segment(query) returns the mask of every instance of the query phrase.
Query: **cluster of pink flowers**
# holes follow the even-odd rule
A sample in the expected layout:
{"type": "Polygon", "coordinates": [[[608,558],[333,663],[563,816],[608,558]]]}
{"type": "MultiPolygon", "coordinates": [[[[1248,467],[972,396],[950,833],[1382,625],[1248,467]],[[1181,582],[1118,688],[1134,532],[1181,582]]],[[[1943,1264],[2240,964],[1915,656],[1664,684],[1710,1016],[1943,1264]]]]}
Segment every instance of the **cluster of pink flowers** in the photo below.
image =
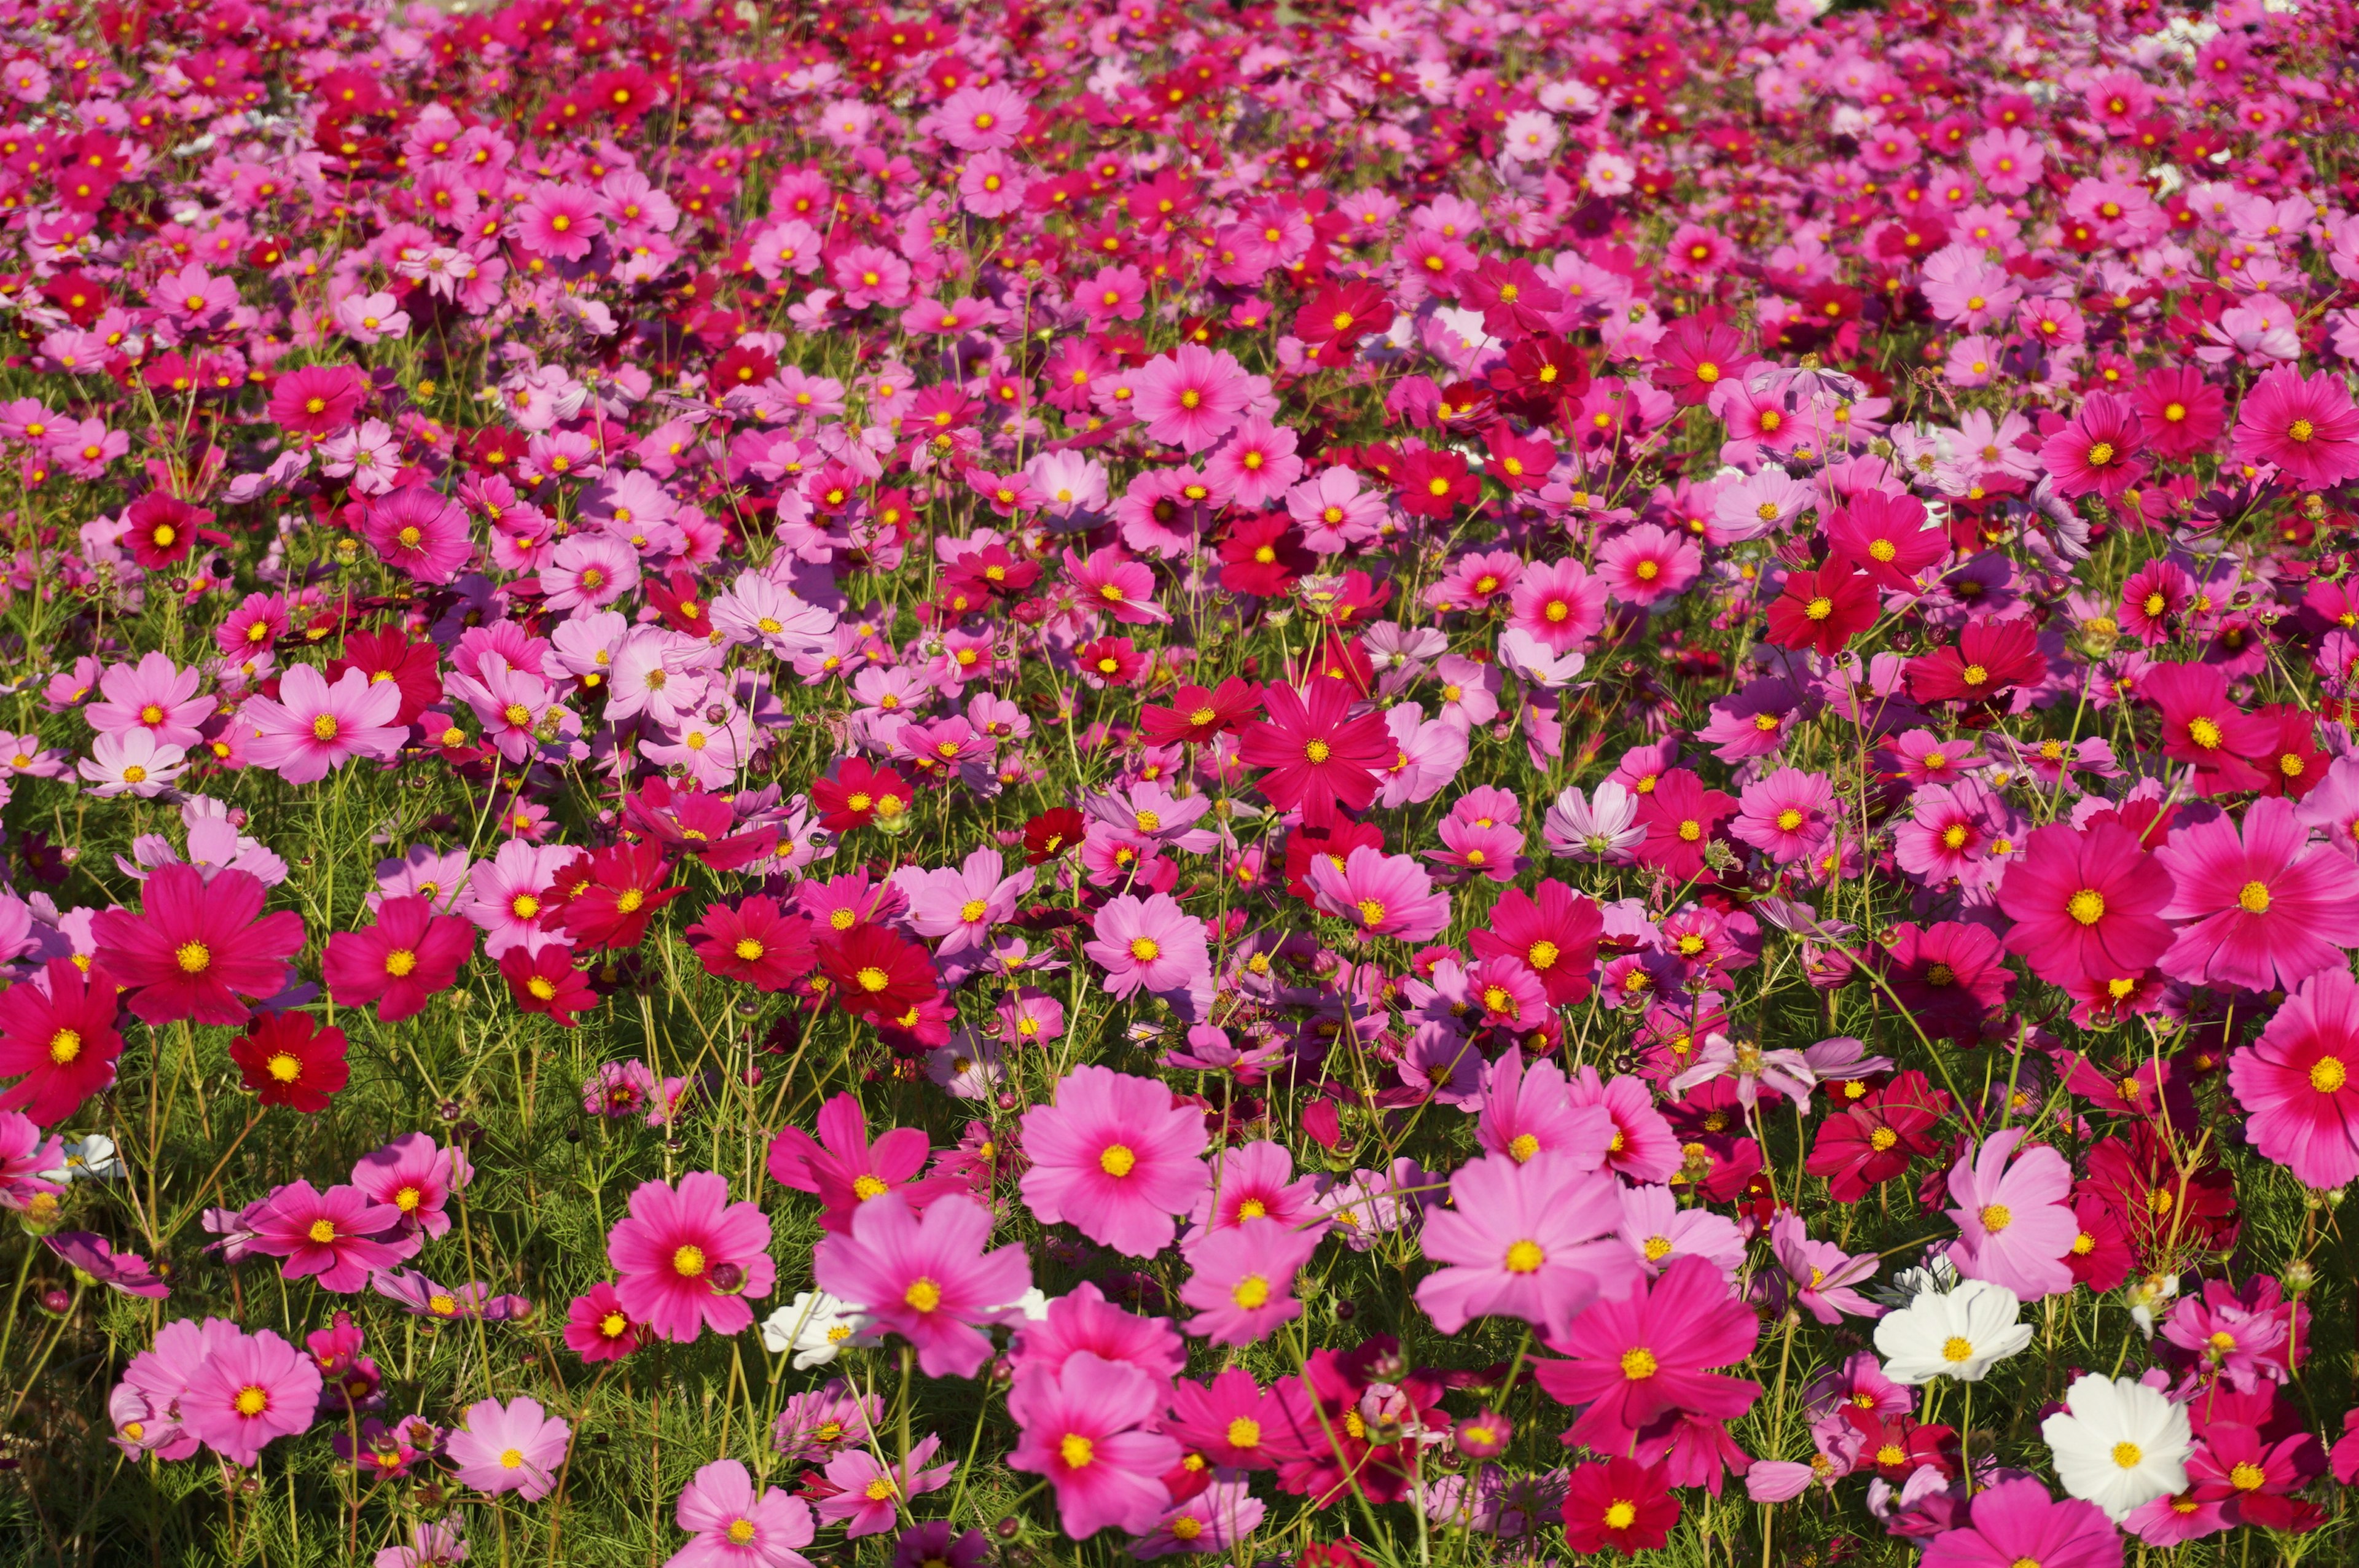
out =
{"type": "Polygon", "coordinates": [[[809,1568],[804,1552],[890,1535],[896,1568],[978,1568],[1002,1541],[1115,1531],[1132,1554],[1353,1568],[1447,1540],[1503,1563],[1690,1541],[1838,1556],[1889,1536],[1934,1564],[2114,1568],[2125,1552],[2339,1528],[2359,1479],[2359,1411],[2327,1430],[2312,1338],[2354,1310],[2335,1211],[2359,1161],[2359,15],[2343,4],[1774,5],[1714,14],[1506,0],[1095,1],[762,15],[735,2],[60,8],[0,2],[0,302],[16,329],[0,396],[13,730],[0,742],[0,1198],[26,1232],[0,1397],[138,1462],[160,1514],[214,1507],[243,1551],[261,1473],[386,1568],[450,1563],[528,1521],[560,1558],[577,1518],[660,1480],[679,1568],[809,1568]],[[153,1479],[203,1454],[225,1477],[217,1505],[153,1479]],[[691,1470],[661,1406],[705,1399],[691,1470]]]}

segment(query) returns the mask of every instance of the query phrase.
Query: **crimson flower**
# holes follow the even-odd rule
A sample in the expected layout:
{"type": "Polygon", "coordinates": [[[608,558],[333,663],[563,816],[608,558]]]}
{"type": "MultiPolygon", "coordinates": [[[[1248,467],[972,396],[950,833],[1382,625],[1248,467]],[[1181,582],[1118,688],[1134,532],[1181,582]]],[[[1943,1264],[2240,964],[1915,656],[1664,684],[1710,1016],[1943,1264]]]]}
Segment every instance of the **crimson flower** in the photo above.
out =
{"type": "Polygon", "coordinates": [[[266,889],[253,874],[237,869],[218,870],[210,881],[192,865],[172,864],[158,868],[146,883],[142,913],[110,908],[92,919],[96,963],[132,991],[128,1004],[135,1015],[154,1025],[190,1018],[200,1023],[233,1025],[245,1022],[248,1010],[237,998],[275,996],[287,983],[287,962],[303,945],[303,922],[293,913],[262,914],[266,889]]]}
{"type": "Polygon", "coordinates": [[[1619,1455],[1575,1466],[1569,1476],[1561,1510],[1568,1545],[1575,1553],[1597,1553],[1609,1545],[1625,1556],[1664,1546],[1682,1510],[1661,1468],[1619,1455]]]}
{"type": "Polygon", "coordinates": [[[1878,602],[1874,580],[1846,565],[1831,562],[1817,568],[1788,572],[1779,597],[1767,609],[1767,640],[1778,646],[1795,650],[1811,649],[1832,659],[1854,635],[1875,624],[1878,602]]]}
{"type": "Polygon", "coordinates": [[[820,967],[831,983],[839,1005],[848,1013],[885,1023],[899,1018],[940,990],[935,971],[927,948],[884,926],[861,924],[819,943],[820,967]]]}
{"type": "Polygon", "coordinates": [[[1050,807],[1027,822],[1024,831],[1027,864],[1036,866],[1066,853],[1079,845],[1085,835],[1087,824],[1082,813],[1071,806],[1050,807]]]}
{"type": "Polygon", "coordinates": [[[500,959],[500,968],[519,1008],[527,1012],[544,1013],[564,1027],[577,1026],[577,1014],[598,1005],[598,998],[582,975],[572,967],[573,951],[561,944],[550,944],[533,953],[521,946],[509,949],[500,959]]]}
{"type": "Polygon", "coordinates": [[[832,777],[815,779],[810,787],[811,801],[820,812],[820,826],[831,832],[841,833],[865,827],[877,818],[895,819],[905,814],[914,797],[913,788],[904,777],[890,768],[876,768],[861,757],[843,760],[832,777]]]}
{"type": "Polygon", "coordinates": [[[22,1109],[37,1125],[52,1126],[70,1117],[90,1097],[113,1086],[123,1044],[115,1026],[116,1008],[114,982],[101,970],[86,976],[71,959],[50,959],[38,979],[17,983],[0,994],[0,1077],[17,1076],[18,1081],[0,1094],[0,1109],[22,1109]]]}
{"type": "Polygon", "coordinates": [[[566,933],[590,946],[608,949],[637,946],[642,940],[647,923],[655,912],[687,891],[682,885],[662,886],[669,866],[659,845],[644,841],[598,849],[587,857],[589,883],[567,899],[561,916],[566,933]]]}
{"type": "Polygon", "coordinates": [[[1549,1006],[1568,1006],[1584,1000],[1593,989],[1590,973],[1603,921],[1595,903],[1552,878],[1538,885],[1536,898],[1511,888],[1492,909],[1489,927],[1471,932],[1469,940],[1477,957],[1512,957],[1524,963],[1541,980],[1549,1006]]]}
{"type": "Polygon", "coordinates": [[[1948,1096],[1932,1087],[1923,1074],[1913,1070],[1900,1074],[1881,1090],[1871,1091],[1858,1101],[1832,1108],[1820,1126],[1804,1167],[1808,1173],[1828,1179],[1830,1195],[1837,1204],[1858,1204],[1871,1189],[1906,1171],[1912,1158],[1935,1155],[1943,1146],[1935,1130],[1949,1105],[1948,1096]]]}
{"type": "Polygon", "coordinates": [[[443,695],[435,646],[429,642],[409,642],[397,629],[389,629],[348,633],[344,639],[342,655],[329,662],[325,677],[332,687],[346,670],[356,668],[364,672],[373,685],[391,680],[401,692],[401,702],[390,722],[397,727],[409,727],[443,695]]]}
{"type": "Polygon", "coordinates": [[[319,1027],[308,1014],[291,1011],[256,1016],[250,1030],[231,1043],[229,1054],[247,1087],[255,1091],[264,1107],[283,1105],[307,1116],[323,1110],[349,1081],[348,1042],[341,1029],[319,1027]]]}
{"type": "Polygon", "coordinates": [[[1661,775],[1654,789],[1642,796],[1637,817],[1647,835],[1636,849],[1638,860],[1658,868],[1675,880],[1685,881],[1699,876],[1705,868],[1703,849],[1713,839],[1720,823],[1736,812],[1738,800],[1723,792],[1705,789],[1697,774],[1686,769],[1674,769],[1661,775]]]}
{"type": "Polygon", "coordinates": [[[2049,663],[2038,647],[2038,629],[2028,620],[1996,621],[1979,619],[1970,622],[1961,633],[1959,643],[1910,660],[1906,668],[1910,695],[1920,703],[1946,700],[1980,701],[1996,697],[2016,686],[2034,684],[2047,676],[2049,663]]]}
{"type": "Polygon", "coordinates": [[[421,1012],[430,996],[451,988],[473,956],[476,928],[465,918],[435,914],[430,899],[415,895],[385,899],[374,926],[332,935],[322,957],[322,977],[338,1006],[358,1007],[376,1001],[380,1022],[395,1022],[421,1012]]]}
{"type": "Polygon", "coordinates": [[[1295,336],[1315,351],[1313,356],[1321,365],[1333,366],[1347,363],[1360,341],[1369,334],[1385,332],[1391,325],[1396,312],[1378,285],[1362,279],[1329,284],[1298,310],[1294,325],[1295,336]]]}
{"type": "Polygon", "coordinates": [[[718,902],[708,905],[701,921],[689,928],[686,934],[709,974],[745,981],[766,992],[780,990],[810,971],[816,957],[810,922],[799,913],[786,913],[769,897],[756,895],[744,899],[734,907],[718,902]]]}
{"type": "Polygon", "coordinates": [[[1380,786],[1376,770],[1392,764],[1398,749],[1381,713],[1352,715],[1353,697],[1341,681],[1320,679],[1304,690],[1276,684],[1264,690],[1267,719],[1245,730],[1237,757],[1245,765],[1270,769],[1256,783],[1261,793],[1281,810],[1299,810],[1305,822],[1316,827],[1333,823],[1340,810],[1361,811],[1373,802],[1380,786]]]}
{"type": "Polygon", "coordinates": [[[1236,677],[1229,677],[1213,688],[1190,684],[1176,688],[1169,706],[1145,708],[1140,722],[1149,742],[1157,746],[1207,743],[1215,734],[1232,731],[1263,707],[1262,688],[1236,677]]]}

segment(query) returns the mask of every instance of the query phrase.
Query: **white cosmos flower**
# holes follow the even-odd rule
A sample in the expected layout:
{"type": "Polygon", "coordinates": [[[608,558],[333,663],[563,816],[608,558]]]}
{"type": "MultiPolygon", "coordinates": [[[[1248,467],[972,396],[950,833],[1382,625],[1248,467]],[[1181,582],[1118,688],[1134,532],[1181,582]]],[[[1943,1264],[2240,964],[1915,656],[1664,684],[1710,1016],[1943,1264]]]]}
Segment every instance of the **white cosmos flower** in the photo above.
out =
{"type": "Polygon", "coordinates": [[[772,1355],[793,1349],[793,1366],[799,1370],[832,1362],[845,1345],[856,1342],[866,1319],[848,1304],[823,1292],[803,1292],[761,1324],[760,1333],[765,1346],[772,1355]]]}
{"type": "Polygon", "coordinates": [[[2190,1422],[2186,1409],[2140,1381],[2088,1373],[2075,1381],[2068,1391],[2065,1411],[2047,1417],[2041,1427],[2066,1493],[2101,1508],[2117,1525],[2135,1509],[2158,1498],[2179,1494],[2188,1486],[2184,1462],[2191,1449],[2190,1422]]]}
{"type": "Polygon", "coordinates": [[[1968,1280],[1946,1294],[1930,1292],[1919,1294],[1908,1305],[1879,1320],[1875,1336],[1875,1346],[1886,1360],[1886,1374],[1903,1384],[1920,1385],[1942,1375],[1971,1382],[1982,1379],[1993,1365],[2021,1351],[2034,1336],[2031,1326],[2018,1323],[2020,1301],[2013,1292],[1989,1281],[1968,1280]]]}

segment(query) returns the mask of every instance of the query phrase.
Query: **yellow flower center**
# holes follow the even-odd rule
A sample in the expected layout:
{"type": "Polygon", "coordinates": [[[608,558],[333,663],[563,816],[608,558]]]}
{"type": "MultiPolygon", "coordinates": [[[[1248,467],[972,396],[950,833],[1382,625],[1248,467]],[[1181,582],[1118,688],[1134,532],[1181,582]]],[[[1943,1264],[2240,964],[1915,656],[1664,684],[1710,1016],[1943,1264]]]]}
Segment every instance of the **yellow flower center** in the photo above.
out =
{"type": "Polygon", "coordinates": [[[1961,1364],[1972,1359],[1975,1351],[1971,1341],[1963,1336],[1952,1336],[1946,1339],[1942,1346],[1942,1355],[1947,1363],[1961,1364]]]}
{"type": "Polygon", "coordinates": [[[1642,1347],[1634,1347],[1625,1352],[1620,1358],[1620,1367],[1625,1378],[1634,1380],[1648,1379],[1656,1375],[1660,1365],[1651,1350],[1642,1347]]]}
{"type": "Polygon", "coordinates": [[[2137,1444],[2125,1441],[2113,1446],[2112,1458],[2117,1466],[2125,1470],[2135,1468],[2143,1461],[2143,1451],[2137,1444]]]}
{"type": "Polygon", "coordinates": [[[1627,1530],[1636,1520],[1636,1511],[1634,1504],[1625,1500],[1615,1500],[1611,1503],[1604,1515],[1604,1521],[1607,1528],[1613,1530],[1627,1530]]]}
{"type": "Polygon", "coordinates": [[[1517,1274],[1529,1274],[1537,1271],[1545,1261],[1545,1251],[1536,1241],[1527,1238],[1515,1241],[1506,1251],[1504,1265],[1507,1271],[1517,1274]]]}
{"type": "Polygon", "coordinates": [[[1231,1292],[1233,1302],[1240,1308],[1250,1311],[1259,1309],[1267,1303],[1272,1293],[1268,1280],[1262,1275],[1249,1274],[1240,1279],[1231,1292]]]}
{"type": "Polygon", "coordinates": [[[908,1287],[904,1294],[905,1304],[920,1313],[930,1313],[939,1309],[942,1300],[942,1292],[939,1284],[929,1277],[920,1277],[908,1287]]]}
{"type": "Polygon", "coordinates": [[[323,1218],[312,1222],[307,1233],[312,1242],[322,1245],[332,1243],[337,1238],[338,1232],[332,1219],[323,1218]]]}
{"type": "Polygon", "coordinates": [[[1060,1442],[1060,1455],[1066,1466],[1072,1469],[1083,1468],[1093,1461],[1094,1447],[1091,1439],[1077,1433],[1068,1433],[1060,1442]]]}
{"type": "Polygon", "coordinates": [[[2247,913],[2256,914],[2266,914],[2270,907],[2271,898],[2269,889],[2262,881],[2255,880],[2245,883],[2240,891],[2238,901],[2240,907],[2247,913]]]}
{"type": "Polygon", "coordinates": [[[70,1028],[62,1028],[54,1034],[49,1044],[49,1055],[53,1064],[64,1065],[75,1060],[81,1053],[83,1039],[79,1033],[70,1028]]]}
{"type": "Polygon", "coordinates": [[[1125,1145],[1116,1143],[1107,1146],[1099,1156],[1100,1168],[1107,1174],[1117,1178],[1125,1177],[1136,1168],[1136,1154],[1125,1145]]]}
{"type": "Polygon", "coordinates": [[[2067,910],[2072,919],[2083,925],[2093,925],[2104,916],[2106,906],[2103,894],[2094,889],[2082,889],[2071,895],[2067,903],[2067,910]]]}
{"type": "Polygon", "coordinates": [[[2321,1093],[2333,1093],[2342,1089],[2347,1081],[2347,1071],[2344,1064],[2338,1058],[2331,1056],[2321,1056],[2309,1070],[2309,1079],[2313,1089],[2321,1093]]]}
{"type": "Polygon", "coordinates": [[[211,966],[210,949],[201,941],[190,941],[179,946],[176,950],[175,957],[178,967],[185,973],[192,975],[202,973],[211,966]]]}
{"type": "Polygon", "coordinates": [[[707,1262],[703,1249],[691,1244],[679,1247],[672,1256],[672,1265],[676,1273],[684,1278],[699,1277],[706,1271],[707,1262]]]}
{"type": "Polygon", "coordinates": [[[1997,1233],[2006,1230],[2012,1223],[2011,1212],[2005,1205],[1992,1204],[1984,1207],[1980,1216],[1981,1222],[1987,1232],[1997,1233]]]}
{"type": "Polygon", "coordinates": [[[234,1408],[241,1416],[251,1418],[258,1416],[266,1411],[269,1404],[269,1397],[266,1390],[259,1386],[249,1385],[241,1389],[234,1399],[234,1408]]]}

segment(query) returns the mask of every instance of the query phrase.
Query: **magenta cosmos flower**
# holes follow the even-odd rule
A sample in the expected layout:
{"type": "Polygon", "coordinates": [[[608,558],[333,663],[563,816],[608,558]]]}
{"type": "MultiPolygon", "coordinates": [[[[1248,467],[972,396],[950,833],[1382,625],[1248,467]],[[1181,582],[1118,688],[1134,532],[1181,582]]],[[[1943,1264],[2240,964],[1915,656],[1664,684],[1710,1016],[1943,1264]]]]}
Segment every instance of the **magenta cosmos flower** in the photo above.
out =
{"type": "Polygon", "coordinates": [[[2256,990],[2292,987],[2317,971],[2345,965],[2343,949],[2359,946],[2359,865],[2332,849],[2313,846],[2299,804],[2275,795],[2253,801],[2238,822],[2225,816],[2177,830],[2154,855],[2174,879],[2175,894],[2159,914],[2166,919],[2188,922],[2158,963],[2166,976],[2193,983],[2228,984],[2256,990]]]}
{"type": "Polygon", "coordinates": [[[2232,442],[2233,457],[2273,465],[2310,490],[2323,490],[2359,477],[2359,410],[2342,377],[2322,370],[2306,379],[2291,365],[2278,365],[2259,377],[2243,401],[2232,442]]]}
{"type": "Polygon", "coordinates": [[[253,874],[240,870],[219,870],[210,882],[194,866],[173,864],[158,868],[145,883],[144,911],[136,914],[122,909],[102,910],[92,922],[97,964],[133,991],[128,1002],[131,1011],[153,1025],[189,1018],[203,1024],[235,1025],[246,1020],[248,1010],[237,998],[275,996],[288,981],[287,959],[303,946],[303,921],[292,913],[262,914],[266,889],[253,874]]]}
{"type": "Polygon", "coordinates": [[[1164,1395],[1137,1367],[1082,1351],[1069,1357],[1060,1369],[1034,1368],[1021,1375],[1008,1396],[1008,1407],[1021,1428],[1016,1445],[1006,1460],[1010,1467],[1045,1477],[1056,1493],[1064,1533],[1075,1540],[1086,1539],[1109,1524],[1136,1535],[1152,1529],[1171,1500],[1161,1476],[1178,1466],[1183,1454],[1177,1440],[1148,1430],[1162,1415],[1164,1395]]]}
{"type": "Polygon", "coordinates": [[[1566,1334],[1548,1336],[1549,1346],[1571,1358],[1536,1362],[1533,1373],[1546,1391],[1561,1404],[1588,1407],[1566,1434],[1566,1441],[1608,1454],[1629,1454],[1638,1430],[1671,1411],[1707,1421],[1728,1421],[1748,1410],[1762,1392],[1760,1384],[1708,1370],[1745,1360],[1756,1342],[1759,1325],[1750,1306],[1732,1296],[1716,1263],[1692,1254],[1677,1259],[1648,1290],[1617,1300],[1601,1300],[1578,1317],[1566,1334]]]}
{"type": "Polygon", "coordinates": [[[1561,1155],[1540,1153],[1527,1161],[1495,1154],[1472,1162],[1452,1175],[1450,1206],[1430,1213],[1421,1240],[1427,1257],[1448,1266],[1419,1281],[1415,1299],[1442,1334],[1455,1334],[1475,1316],[1500,1315],[1518,1318],[1561,1336],[1594,1301],[1625,1297],[1642,1282],[1642,1272],[1630,1249],[1614,1235],[1622,1220],[1619,1183],[1561,1155]]]}
{"type": "Polygon", "coordinates": [[[864,1310],[878,1326],[899,1334],[917,1348],[920,1368],[930,1377],[971,1377],[992,1354],[991,1343],[980,1330],[1032,1288],[1028,1257],[1020,1245],[984,1251],[991,1227],[990,1212],[964,1195],[940,1197],[919,1216],[898,1193],[888,1192],[858,1205],[848,1232],[823,1237],[813,1255],[814,1279],[820,1290],[864,1310]]]}
{"type": "Polygon", "coordinates": [[[2339,1189],[2359,1177],[2359,982],[2339,966],[2310,977],[2277,1011],[2256,1043],[2231,1054],[2228,1077],[2236,1099],[2249,1116],[2245,1128],[2255,1148],[2314,1189],[2339,1189]]]}
{"type": "Polygon", "coordinates": [[[456,1467],[459,1481],[486,1493],[516,1492],[523,1501],[538,1501],[551,1490],[569,1447],[571,1429],[563,1420],[549,1416],[543,1406],[530,1398],[520,1397],[506,1403],[487,1398],[469,1407],[446,1441],[446,1453],[456,1467]]]}
{"type": "Polygon", "coordinates": [[[473,956],[475,931],[465,918],[434,914],[429,899],[419,896],[386,897],[378,907],[375,925],[331,935],[322,960],[322,977],[338,1005],[356,1008],[375,1001],[380,1022],[389,1023],[419,1014],[431,996],[451,988],[473,956]]]}
{"type": "Polygon", "coordinates": [[[1939,1534],[1926,1543],[1921,1568],[2017,1568],[2027,1562],[2044,1568],[2118,1568],[2124,1558],[2124,1539],[2100,1508],[2080,1499],[2054,1500],[2038,1479],[2024,1477],[1996,1482],[1973,1495],[1965,1526],[1939,1534]]]}
{"type": "Polygon", "coordinates": [[[2006,936],[2007,948],[2026,958],[2036,974],[2059,984],[2130,979],[2140,975],[2171,946],[2172,932],[2160,916],[2172,893],[2171,874],[2141,847],[2136,835],[2114,820],[2101,820],[2082,830],[2054,823],[2030,834],[2023,855],[2011,862],[1996,896],[2001,909],[2017,923],[2006,936]]]}
{"type": "Polygon", "coordinates": [[[809,1561],[795,1549],[810,1543],[815,1532],[810,1509],[802,1499],[780,1488],[759,1489],[743,1463],[724,1459],[701,1467],[677,1501],[676,1523],[694,1539],[669,1560],[666,1568],[809,1568],[809,1561]]]}
{"type": "Polygon", "coordinates": [[[1059,1085],[1057,1103],[1030,1108],[1021,1118],[1022,1144],[1034,1163],[1019,1181],[1022,1196],[1042,1223],[1071,1222],[1088,1238],[1135,1257],[1151,1257],[1171,1244],[1176,1232],[1174,1216],[1189,1212],[1210,1185],[1210,1173],[1201,1157],[1207,1137],[1201,1112],[1175,1103],[1170,1090],[1159,1082],[1088,1065],[1072,1070],[1059,1085]]]}
{"type": "Polygon", "coordinates": [[[178,1400],[182,1429],[235,1465],[254,1465],[262,1448],[276,1439],[299,1433],[309,1427],[317,1411],[323,1380],[318,1366],[277,1334],[266,1329],[251,1335],[233,1331],[212,1343],[201,1365],[190,1373],[178,1400]]]}
{"type": "Polygon", "coordinates": [[[608,1257],[620,1276],[616,1291],[625,1311],[661,1337],[677,1342],[692,1342],[707,1325],[723,1336],[742,1332],[755,1318],[745,1300],[768,1294],[776,1269],[766,1251],[771,1238],[770,1222],[754,1202],[729,1203],[727,1178],[707,1171],[683,1174],[677,1189],[657,1180],[642,1184],[629,1199],[629,1217],[615,1225],[608,1238],[608,1257]]]}
{"type": "Polygon", "coordinates": [[[321,1288],[337,1292],[355,1292],[367,1283],[371,1271],[392,1267],[416,1253],[420,1242],[402,1235],[402,1212],[392,1206],[375,1203],[355,1185],[336,1185],[322,1193],[300,1179],[279,1189],[249,1224],[254,1232],[250,1249],[280,1258],[285,1278],[316,1277],[321,1288]]]}
{"type": "Polygon", "coordinates": [[[2008,1163],[2027,1134],[2020,1127],[1994,1133],[1972,1157],[1961,1157],[1949,1174],[1949,1191],[1958,1206],[1947,1211],[1962,1233],[1949,1253],[1962,1276],[2004,1285],[2026,1302],[2071,1292],[2075,1280],[2067,1260],[2082,1232],[2071,1206],[2072,1177],[2063,1157],[2051,1148],[2037,1144],[2008,1163]]]}

